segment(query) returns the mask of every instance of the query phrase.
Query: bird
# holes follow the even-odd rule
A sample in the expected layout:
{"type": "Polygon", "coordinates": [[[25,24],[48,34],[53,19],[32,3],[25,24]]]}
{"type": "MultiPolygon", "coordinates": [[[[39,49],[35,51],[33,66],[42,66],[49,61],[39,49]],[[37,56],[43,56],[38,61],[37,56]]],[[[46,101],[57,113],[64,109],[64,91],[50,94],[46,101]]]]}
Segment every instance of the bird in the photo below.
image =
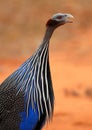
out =
{"type": "Polygon", "coordinates": [[[46,30],[43,39],[41,43],[37,49],[33,54],[33,55],[26,60],[22,65],[3,81],[0,85],[0,130],[41,130],[45,124],[47,122],[52,120],[54,109],[54,94],[52,81],[50,68],[49,59],[49,45],[51,37],[53,33],[56,28],[67,23],[72,23],[73,21],[72,22],[73,15],[65,13],[56,13],[47,21],[46,26],[46,30]]]}

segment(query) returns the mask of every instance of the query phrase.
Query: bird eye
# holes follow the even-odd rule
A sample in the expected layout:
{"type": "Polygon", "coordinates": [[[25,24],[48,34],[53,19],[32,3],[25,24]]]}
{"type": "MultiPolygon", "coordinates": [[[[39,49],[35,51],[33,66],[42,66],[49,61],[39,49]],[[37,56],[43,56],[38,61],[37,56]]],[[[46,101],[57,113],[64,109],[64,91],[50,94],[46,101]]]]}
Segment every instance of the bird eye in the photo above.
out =
{"type": "Polygon", "coordinates": [[[63,17],[61,16],[57,16],[57,19],[61,19],[63,17]]]}

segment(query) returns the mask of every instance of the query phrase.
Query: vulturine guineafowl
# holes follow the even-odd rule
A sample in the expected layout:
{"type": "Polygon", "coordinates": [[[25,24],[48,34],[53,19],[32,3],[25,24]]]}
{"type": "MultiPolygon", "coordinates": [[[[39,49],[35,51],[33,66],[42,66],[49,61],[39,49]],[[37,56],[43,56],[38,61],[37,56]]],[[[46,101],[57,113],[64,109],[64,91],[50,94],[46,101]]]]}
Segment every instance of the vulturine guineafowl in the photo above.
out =
{"type": "Polygon", "coordinates": [[[53,32],[56,28],[67,23],[71,23],[72,21],[68,18],[72,18],[74,17],[70,14],[66,14],[58,13],[54,15],[48,21],[46,25],[46,32],[42,42],[40,46],[34,54],[27,60],[13,73],[0,85],[0,130],[41,130],[46,121],[51,119],[53,114],[54,106],[54,94],[52,84],[50,69],[49,62],[49,42],[53,32]]]}

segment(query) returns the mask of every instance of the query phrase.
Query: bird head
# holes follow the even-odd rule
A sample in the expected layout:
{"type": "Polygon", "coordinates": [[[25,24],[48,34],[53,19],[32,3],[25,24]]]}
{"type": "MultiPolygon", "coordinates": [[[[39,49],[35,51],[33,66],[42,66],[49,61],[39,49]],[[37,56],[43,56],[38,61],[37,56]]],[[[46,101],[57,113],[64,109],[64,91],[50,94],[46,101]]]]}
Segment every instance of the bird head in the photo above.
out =
{"type": "Polygon", "coordinates": [[[55,28],[59,26],[64,25],[66,23],[70,23],[74,22],[70,19],[74,18],[71,14],[59,13],[55,14],[50,18],[52,19],[49,19],[46,25],[47,27],[51,27],[55,28]]]}

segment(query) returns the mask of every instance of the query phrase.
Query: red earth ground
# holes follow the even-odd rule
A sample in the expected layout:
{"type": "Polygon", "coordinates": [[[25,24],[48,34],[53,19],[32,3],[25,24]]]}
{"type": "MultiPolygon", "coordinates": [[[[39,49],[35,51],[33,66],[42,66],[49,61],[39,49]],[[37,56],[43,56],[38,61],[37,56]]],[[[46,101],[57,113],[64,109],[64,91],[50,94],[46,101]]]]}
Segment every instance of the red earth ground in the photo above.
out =
{"type": "Polygon", "coordinates": [[[39,43],[44,31],[44,25],[46,21],[53,13],[60,12],[64,12],[70,13],[74,15],[75,19],[74,23],[71,25],[68,24],[59,29],[55,32],[51,41],[50,48],[50,62],[51,70],[53,85],[55,96],[55,108],[53,117],[52,121],[47,123],[43,129],[44,130],[92,130],[92,0],[60,0],[56,1],[50,0],[46,0],[42,1],[42,0],[37,1],[33,0],[5,0],[0,2],[0,83],[2,83],[7,76],[8,76],[15,70],[33,53],[35,49],[38,45],[34,43],[39,43]]]}

